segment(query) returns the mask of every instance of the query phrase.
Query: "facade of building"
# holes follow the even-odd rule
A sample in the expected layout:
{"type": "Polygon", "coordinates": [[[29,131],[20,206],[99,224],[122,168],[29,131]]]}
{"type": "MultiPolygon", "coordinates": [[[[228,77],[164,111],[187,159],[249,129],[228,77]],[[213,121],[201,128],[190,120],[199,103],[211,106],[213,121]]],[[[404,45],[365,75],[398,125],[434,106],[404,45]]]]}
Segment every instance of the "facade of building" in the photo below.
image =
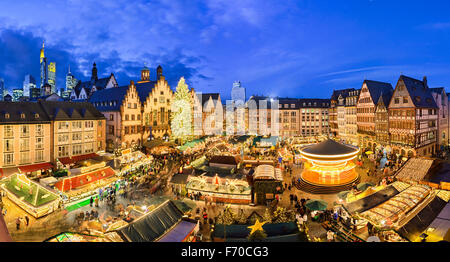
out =
{"type": "MultiPolygon", "coordinates": [[[[332,136],[334,137],[338,137],[340,136],[339,132],[338,115],[338,106],[340,109],[340,121],[342,125],[345,125],[345,109],[343,108],[345,101],[346,94],[355,89],[343,89],[339,90],[334,90],[331,97],[330,101],[329,118],[330,131],[332,136]],[[341,95],[341,100],[342,104],[340,106],[339,104],[339,100],[338,99],[341,95]]],[[[345,131],[345,126],[344,128],[340,130],[343,132],[345,131]]]]}
{"type": "Polygon", "coordinates": [[[49,162],[51,161],[50,147],[51,143],[51,122],[47,115],[39,103],[27,102],[0,102],[0,168],[17,167],[27,165],[49,162]]]}
{"type": "Polygon", "coordinates": [[[128,148],[136,146],[140,146],[149,139],[155,138],[168,139],[171,133],[170,128],[170,116],[171,104],[174,94],[167,82],[162,74],[162,67],[157,67],[157,81],[150,80],[150,73],[148,68],[142,69],[140,81],[134,82],[132,80],[128,86],[106,88],[95,91],[88,101],[106,116],[106,136],[107,150],[111,152],[123,148],[128,148]]]}
{"type": "Polygon", "coordinates": [[[390,144],[389,121],[389,116],[388,107],[390,100],[392,96],[392,92],[385,94],[384,93],[380,96],[376,105],[375,112],[375,140],[377,144],[384,148],[386,148],[390,144]]]}
{"type": "Polygon", "coordinates": [[[142,139],[145,141],[149,139],[158,138],[165,140],[168,140],[171,134],[170,123],[171,104],[174,98],[174,94],[162,73],[162,67],[158,65],[157,72],[157,81],[151,81],[149,77],[149,70],[145,67],[141,73],[141,80],[137,84],[137,88],[142,103],[143,115],[143,126],[144,126],[142,139]]]}
{"type": "Polygon", "coordinates": [[[241,108],[237,107],[236,114],[236,126],[237,134],[241,135],[242,129],[240,128],[244,127],[243,134],[254,135],[264,135],[279,136],[281,127],[280,118],[280,105],[278,99],[271,98],[263,96],[251,96],[247,102],[245,108],[239,109],[241,108]],[[240,114],[240,110],[244,111],[244,115],[240,114]],[[242,117],[244,121],[242,123],[242,117]]]}
{"type": "MultiPolygon", "coordinates": [[[[279,101],[279,111],[280,127],[279,125],[280,131],[280,136],[284,138],[300,135],[300,127],[301,123],[300,120],[299,99],[281,98],[279,101]]],[[[309,125],[309,120],[308,123],[309,125]]]]}
{"type": "Polygon", "coordinates": [[[346,104],[348,101],[352,101],[353,100],[348,100],[349,95],[354,93],[357,91],[356,90],[352,88],[353,89],[348,89],[340,90],[339,94],[337,97],[336,111],[337,123],[337,137],[342,140],[348,143],[347,134],[348,136],[347,131],[349,131],[346,125],[346,104]]]}
{"type": "Polygon", "coordinates": [[[357,113],[356,111],[357,121],[358,145],[363,148],[370,148],[370,150],[374,150],[377,145],[376,141],[375,126],[375,114],[376,104],[378,103],[379,99],[382,94],[391,94],[393,91],[392,85],[388,83],[370,80],[364,80],[362,85],[357,104],[357,113]]]}
{"type": "Polygon", "coordinates": [[[356,114],[357,110],[357,103],[359,95],[360,89],[356,89],[358,90],[350,91],[348,95],[345,99],[346,99],[345,106],[344,111],[345,109],[345,114],[344,118],[345,124],[345,135],[343,139],[346,143],[354,145],[357,145],[358,141],[357,130],[357,118],[356,114]]]}
{"type": "Polygon", "coordinates": [[[449,146],[449,135],[448,131],[449,127],[449,102],[448,104],[449,99],[445,91],[445,87],[440,87],[438,88],[430,88],[433,97],[438,107],[438,111],[437,132],[438,140],[437,142],[439,146],[449,146]]]}
{"type": "Polygon", "coordinates": [[[438,107],[428,87],[426,76],[422,81],[402,75],[401,74],[388,107],[389,115],[389,128],[392,151],[397,154],[404,156],[412,156],[416,155],[425,156],[430,156],[436,152],[437,142],[437,133],[438,107]]]}
{"type": "Polygon", "coordinates": [[[91,103],[85,102],[51,101],[41,101],[34,103],[40,104],[51,122],[50,130],[50,159],[55,164],[58,158],[75,156],[93,153],[105,150],[106,143],[105,139],[106,129],[105,116],[99,112],[91,103]]]}

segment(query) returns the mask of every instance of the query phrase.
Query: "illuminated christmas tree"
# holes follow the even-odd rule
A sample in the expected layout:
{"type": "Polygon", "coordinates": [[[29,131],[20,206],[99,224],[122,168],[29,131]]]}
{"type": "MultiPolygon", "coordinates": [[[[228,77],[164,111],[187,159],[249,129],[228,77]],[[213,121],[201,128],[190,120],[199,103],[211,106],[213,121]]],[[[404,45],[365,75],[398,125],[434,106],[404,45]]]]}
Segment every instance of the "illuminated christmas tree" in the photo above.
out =
{"type": "Polygon", "coordinates": [[[191,110],[191,102],[192,98],[187,85],[185,81],[184,77],[181,77],[176,88],[175,97],[171,105],[171,127],[172,135],[174,139],[178,139],[182,141],[186,140],[188,137],[192,135],[192,128],[191,117],[192,119],[191,110]]]}

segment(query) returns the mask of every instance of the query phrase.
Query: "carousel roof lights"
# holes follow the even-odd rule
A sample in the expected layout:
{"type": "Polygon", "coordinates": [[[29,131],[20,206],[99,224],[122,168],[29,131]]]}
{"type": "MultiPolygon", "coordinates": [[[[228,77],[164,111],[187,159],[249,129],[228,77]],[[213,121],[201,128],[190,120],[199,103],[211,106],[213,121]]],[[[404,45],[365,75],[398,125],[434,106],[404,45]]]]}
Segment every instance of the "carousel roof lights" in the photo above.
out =
{"type": "Polygon", "coordinates": [[[301,153],[312,157],[315,156],[319,156],[325,158],[331,158],[351,156],[359,152],[359,148],[347,145],[342,144],[330,139],[329,139],[314,145],[308,146],[301,149],[301,153]]]}

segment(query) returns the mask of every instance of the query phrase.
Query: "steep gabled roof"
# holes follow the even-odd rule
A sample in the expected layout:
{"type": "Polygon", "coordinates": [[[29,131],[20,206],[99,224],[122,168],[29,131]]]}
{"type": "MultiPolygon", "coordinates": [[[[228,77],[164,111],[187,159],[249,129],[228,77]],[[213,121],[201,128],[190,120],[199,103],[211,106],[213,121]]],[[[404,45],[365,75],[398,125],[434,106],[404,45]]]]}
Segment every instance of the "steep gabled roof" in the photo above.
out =
{"type": "Polygon", "coordinates": [[[42,107],[38,103],[34,102],[12,102],[0,101],[0,123],[4,124],[11,123],[37,123],[50,122],[50,120],[45,112],[42,107]],[[21,113],[25,113],[25,118],[21,118],[21,113]],[[9,114],[9,119],[4,115],[7,113],[9,114]],[[38,117],[35,115],[38,114],[38,117]]]}
{"type": "Polygon", "coordinates": [[[127,86],[121,86],[123,87],[111,88],[105,89],[94,92],[88,101],[94,105],[98,110],[103,112],[108,111],[119,111],[129,87],[127,86]]]}
{"type": "Polygon", "coordinates": [[[427,87],[422,81],[409,77],[402,75],[401,75],[398,81],[402,80],[406,87],[413,102],[416,107],[427,108],[437,108],[437,105],[432,96],[430,88],[427,87]]]}
{"type": "Polygon", "coordinates": [[[95,85],[97,90],[101,90],[105,89],[106,86],[110,80],[113,76],[113,74],[110,75],[110,76],[103,78],[98,79],[95,81],[91,80],[82,82],[83,81],[78,81],[77,85],[74,88],[76,95],[79,96],[82,89],[84,88],[88,95],[91,91],[93,86],[95,85]]]}
{"type": "Polygon", "coordinates": [[[334,90],[333,92],[330,100],[337,100],[340,95],[342,95],[343,98],[347,97],[349,92],[354,91],[356,90],[353,88],[350,89],[348,89],[334,90]]]}
{"type": "MultiPolygon", "coordinates": [[[[205,106],[205,103],[211,98],[213,101],[215,108],[217,105],[217,103],[219,99],[219,93],[201,93],[202,105],[203,106],[205,106]]],[[[200,93],[196,93],[197,96],[200,100],[200,93]]]]}
{"type": "Polygon", "coordinates": [[[135,83],[136,90],[138,94],[140,101],[143,104],[147,99],[147,98],[150,94],[155,86],[157,82],[158,81],[149,81],[147,82],[135,83]]]}
{"type": "Polygon", "coordinates": [[[103,119],[105,118],[91,103],[87,102],[70,102],[66,101],[62,102],[58,101],[40,101],[38,102],[51,120],[88,120],[103,119]]]}
{"type": "Polygon", "coordinates": [[[393,92],[393,88],[391,84],[383,82],[370,80],[364,80],[363,84],[364,83],[365,83],[368,89],[373,102],[375,104],[378,102],[379,98],[382,93],[387,94],[391,93],[393,92]]]}

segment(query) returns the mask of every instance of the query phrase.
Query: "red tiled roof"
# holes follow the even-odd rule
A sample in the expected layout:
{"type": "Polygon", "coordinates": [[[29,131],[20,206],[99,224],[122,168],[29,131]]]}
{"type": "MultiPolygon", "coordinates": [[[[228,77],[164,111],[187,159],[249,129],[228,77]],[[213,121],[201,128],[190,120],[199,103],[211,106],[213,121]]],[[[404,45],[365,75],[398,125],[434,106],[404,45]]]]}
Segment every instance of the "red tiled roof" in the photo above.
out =
{"type": "Polygon", "coordinates": [[[68,157],[59,158],[58,160],[64,165],[72,164],[77,162],[96,157],[99,156],[95,153],[89,153],[91,154],[80,155],[76,156],[68,157]]]}
{"type": "Polygon", "coordinates": [[[40,164],[35,164],[23,166],[18,167],[21,173],[27,173],[39,170],[45,170],[53,168],[53,165],[50,163],[38,163],[40,164]]]}
{"type": "Polygon", "coordinates": [[[115,175],[115,171],[110,167],[106,167],[94,171],[82,174],[69,177],[65,177],[64,179],[58,181],[55,185],[55,187],[64,192],[73,189],[101,180],[107,178],[111,177],[115,175]]]}

